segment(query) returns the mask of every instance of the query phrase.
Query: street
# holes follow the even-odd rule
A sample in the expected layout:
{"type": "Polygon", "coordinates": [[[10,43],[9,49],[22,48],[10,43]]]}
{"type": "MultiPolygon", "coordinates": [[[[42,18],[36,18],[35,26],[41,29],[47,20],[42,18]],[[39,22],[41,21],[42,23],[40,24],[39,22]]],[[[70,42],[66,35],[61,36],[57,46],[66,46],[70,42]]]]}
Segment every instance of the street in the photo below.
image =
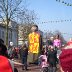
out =
{"type": "Polygon", "coordinates": [[[20,68],[17,68],[19,72],[40,72],[40,67],[35,65],[32,65],[28,67],[29,70],[28,71],[22,70],[21,66],[20,68]]]}
{"type": "MultiPolygon", "coordinates": [[[[27,68],[30,69],[28,71],[22,70],[22,68],[21,67],[17,68],[19,72],[41,72],[41,70],[39,66],[35,65],[31,65],[27,68]]],[[[57,72],[60,72],[58,68],[57,72]]]]}

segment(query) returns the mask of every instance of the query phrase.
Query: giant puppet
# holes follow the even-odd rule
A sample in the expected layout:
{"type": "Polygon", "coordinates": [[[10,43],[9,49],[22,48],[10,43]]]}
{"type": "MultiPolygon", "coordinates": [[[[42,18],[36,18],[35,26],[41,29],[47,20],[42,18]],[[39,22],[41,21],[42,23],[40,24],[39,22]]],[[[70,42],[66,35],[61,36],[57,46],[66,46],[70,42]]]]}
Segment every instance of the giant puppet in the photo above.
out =
{"type": "Polygon", "coordinates": [[[29,34],[28,39],[29,49],[28,62],[32,62],[33,63],[37,61],[38,57],[39,53],[40,54],[42,47],[42,37],[40,33],[38,31],[38,26],[37,25],[33,25],[31,29],[32,32],[29,34]]]}

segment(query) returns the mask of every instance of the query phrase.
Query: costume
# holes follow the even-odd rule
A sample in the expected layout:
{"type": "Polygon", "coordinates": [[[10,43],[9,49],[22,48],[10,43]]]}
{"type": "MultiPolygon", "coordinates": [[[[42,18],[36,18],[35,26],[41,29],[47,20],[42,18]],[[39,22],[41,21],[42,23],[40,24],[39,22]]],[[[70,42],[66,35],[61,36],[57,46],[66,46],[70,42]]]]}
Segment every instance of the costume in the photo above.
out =
{"type": "Polygon", "coordinates": [[[28,57],[28,61],[29,63],[33,63],[38,64],[38,56],[40,55],[42,48],[42,36],[38,31],[38,26],[37,25],[33,25],[31,29],[32,29],[32,32],[29,34],[28,39],[28,45],[29,49],[28,47],[29,52],[28,57]]]}

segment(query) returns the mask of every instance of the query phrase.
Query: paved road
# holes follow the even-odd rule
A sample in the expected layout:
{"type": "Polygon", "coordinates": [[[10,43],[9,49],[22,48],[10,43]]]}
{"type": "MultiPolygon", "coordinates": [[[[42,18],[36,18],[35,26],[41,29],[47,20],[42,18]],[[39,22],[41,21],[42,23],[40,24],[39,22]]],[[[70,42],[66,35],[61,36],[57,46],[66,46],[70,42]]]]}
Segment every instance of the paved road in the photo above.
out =
{"type": "MultiPolygon", "coordinates": [[[[18,70],[20,72],[41,72],[41,71],[40,67],[35,65],[30,65],[32,66],[28,67],[29,70],[28,71],[22,70],[21,66],[19,69],[18,67],[18,70]]],[[[57,72],[60,72],[58,69],[57,72]]]]}
{"type": "MultiPolygon", "coordinates": [[[[40,72],[40,67],[36,65],[32,64],[30,64],[29,66],[28,64],[28,69],[30,70],[26,71],[21,69],[23,68],[19,66],[18,68],[17,66],[18,71],[21,72],[40,72]]],[[[15,61],[17,62],[21,62],[21,61],[16,59],[15,61]]]]}
{"type": "Polygon", "coordinates": [[[28,67],[29,70],[28,71],[22,70],[21,66],[19,69],[18,67],[18,70],[20,72],[40,72],[40,67],[35,65],[30,65],[32,66],[28,67]]]}
{"type": "MultiPolygon", "coordinates": [[[[18,72],[41,72],[41,71],[40,67],[36,65],[30,64],[28,67],[29,70],[28,71],[22,70],[22,67],[18,67],[17,70],[18,68],[18,72]]],[[[58,69],[57,72],[60,72],[58,69]]],[[[17,60],[18,62],[20,61],[18,60],[17,60]]],[[[58,66],[57,65],[57,67],[58,67],[58,66]]]]}

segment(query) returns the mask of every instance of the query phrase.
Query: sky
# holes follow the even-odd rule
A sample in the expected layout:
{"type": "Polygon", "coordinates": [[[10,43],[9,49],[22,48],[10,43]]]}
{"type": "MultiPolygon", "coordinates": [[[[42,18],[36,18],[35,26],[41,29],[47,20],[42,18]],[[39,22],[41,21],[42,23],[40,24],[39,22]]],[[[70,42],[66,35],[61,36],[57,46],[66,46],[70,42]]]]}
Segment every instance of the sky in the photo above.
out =
{"type": "MultiPolygon", "coordinates": [[[[67,22],[63,21],[65,22],[60,22],[56,23],[58,22],[54,22],[52,23],[47,21],[53,21],[60,20],[58,21],[65,20],[70,20],[71,19],[72,20],[72,6],[70,7],[71,6],[67,6],[61,3],[56,1],[57,0],[28,0],[29,5],[26,7],[30,10],[35,10],[33,11],[37,14],[38,22],[39,22],[38,25],[39,29],[43,31],[44,32],[50,31],[54,32],[54,31],[58,30],[63,33],[67,33],[68,34],[63,34],[64,38],[67,40],[71,37],[72,37],[71,33],[72,35],[72,21],[65,21],[67,22]],[[41,23],[43,22],[48,22],[46,23],[41,23]]],[[[72,1],[70,0],[64,0],[71,3],[72,3],[72,1]]]]}

